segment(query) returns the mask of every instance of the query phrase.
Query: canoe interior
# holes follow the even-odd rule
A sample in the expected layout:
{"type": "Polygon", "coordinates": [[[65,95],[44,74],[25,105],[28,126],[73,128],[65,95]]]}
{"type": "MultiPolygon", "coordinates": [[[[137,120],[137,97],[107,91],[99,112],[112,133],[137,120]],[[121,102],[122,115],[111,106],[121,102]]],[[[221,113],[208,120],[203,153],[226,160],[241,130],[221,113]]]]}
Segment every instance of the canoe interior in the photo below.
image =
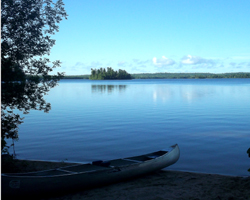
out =
{"type": "Polygon", "coordinates": [[[144,155],[131,157],[127,158],[132,160],[144,162],[145,161],[154,159],[167,153],[169,151],[165,151],[161,150],[162,151],[159,151],[152,153],[144,155]]]}
{"type": "Polygon", "coordinates": [[[13,174],[6,174],[4,175],[11,176],[21,176],[38,177],[36,176],[42,177],[47,176],[45,177],[52,176],[57,176],[69,174],[80,173],[85,173],[102,170],[106,170],[112,168],[117,168],[130,165],[136,164],[150,160],[154,159],[161,156],[169,152],[166,150],[162,150],[160,151],[155,152],[148,154],[137,156],[129,157],[121,159],[117,159],[109,161],[104,162],[102,161],[97,161],[97,164],[91,164],[93,163],[85,164],[78,164],[73,166],[69,166],[55,169],[36,172],[25,173],[13,174]]]}

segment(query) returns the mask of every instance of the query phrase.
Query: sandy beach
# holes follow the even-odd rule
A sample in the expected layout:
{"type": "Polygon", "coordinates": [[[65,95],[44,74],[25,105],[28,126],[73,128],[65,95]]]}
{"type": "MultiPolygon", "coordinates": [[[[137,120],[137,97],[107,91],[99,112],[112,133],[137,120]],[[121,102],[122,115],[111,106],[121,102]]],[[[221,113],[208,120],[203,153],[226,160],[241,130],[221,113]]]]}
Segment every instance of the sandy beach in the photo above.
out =
{"type": "MultiPolygon", "coordinates": [[[[114,200],[112,199],[131,200],[139,199],[148,200],[164,200],[179,199],[208,200],[212,199],[219,200],[250,200],[250,176],[246,177],[240,177],[197,173],[174,171],[161,170],[138,178],[117,183],[93,189],[83,190],[68,194],[57,194],[52,198],[51,196],[43,197],[42,200],[114,200]]],[[[2,164],[2,169],[7,170],[14,169],[19,171],[17,172],[34,171],[59,167],[73,164],[74,163],[54,162],[28,161],[16,160],[10,164],[12,165],[5,168],[2,164]]]]}
{"type": "Polygon", "coordinates": [[[138,199],[149,200],[164,200],[179,199],[208,200],[212,199],[225,200],[241,200],[245,199],[250,200],[250,177],[238,177],[218,175],[173,171],[165,171],[161,170],[152,174],[135,179],[110,185],[102,187],[57,197],[53,198],[46,198],[46,200],[100,200],[98,199],[109,200],[117,199],[126,200],[134,200],[138,199]]]}

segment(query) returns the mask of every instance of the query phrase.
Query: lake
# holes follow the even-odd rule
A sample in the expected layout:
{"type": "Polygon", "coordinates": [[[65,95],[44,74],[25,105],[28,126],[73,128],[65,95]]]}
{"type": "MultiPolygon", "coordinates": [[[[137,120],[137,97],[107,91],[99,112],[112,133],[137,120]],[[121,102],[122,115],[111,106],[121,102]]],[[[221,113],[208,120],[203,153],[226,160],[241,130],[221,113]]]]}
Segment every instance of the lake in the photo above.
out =
{"type": "Polygon", "coordinates": [[[166,79],[136,80],[112,80],[107,81],[79,80],[61,80],[58,86],[52,89],[44,99],[51,103],[52,109],[48,114],[41,111],[31,111],[25,118],[19,130],[19,141],[15,143],[15,150],[19,159],[49,160],[58,161],[66,160],[72,162],[88,162],[101,159],[105,160],[142,154],[162,149],[178,142],[181,152],[181,156],[178,162],[166,169],[185,171],[245,176],[249,175],[250,161],[246,152],[250,145],[250,79],[166,79]]]}

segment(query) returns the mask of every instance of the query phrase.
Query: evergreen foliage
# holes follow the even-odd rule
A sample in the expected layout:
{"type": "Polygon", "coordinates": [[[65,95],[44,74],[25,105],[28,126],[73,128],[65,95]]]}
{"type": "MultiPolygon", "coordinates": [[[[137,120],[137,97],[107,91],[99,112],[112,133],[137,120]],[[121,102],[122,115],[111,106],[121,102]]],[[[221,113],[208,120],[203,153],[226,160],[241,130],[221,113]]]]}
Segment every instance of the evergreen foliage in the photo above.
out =
{"type": "Polygon", "coordinates": [[[51,49],[56,41],[50,37],[60,30],[58,25],[62,19],[67,17],[62,0],[58,0],[54,2],[50,0],[2,0],[1,3],[1,86],[1,133],[2,153],[7,153],[7,145],[5,139],[10,139],[14,140],[18,139],[18,127],[23,121],[19,114],[14,113],[17,109],[26,114],[32,109],[39,110],[46,112],[50,111],[50,104],[46,102],[43,97],[51,88],[55,87],[64,73],[58,73],[55,75],[49,75],[53,68],[60,67],[60,61],[51,62],[45,55],[49,55],[51,49]]]}
{"type": "Polygon", "coordinates": [[[124,70],[119,69],[118,71],[114,71],[111,67],[107,67],[107,71],[105,68],[95,69],[91,69],[91,74],[89,78],[89,79],[94,80],[106,80],[123,79],[131,79],[131,75],[124,70]]]}
{"type": "Polygon", "coordinates": [[[63,79],[89,79],[90,75],[67,75],[62,78],[63,79]]]}
{"type": "Polygon", "coordinates": [[[213,78],[250,78],[250,73],[223,73],[219,74],[207,73],[142,73],[138,74],[134,74],[133,73],[132,78],[137,79],[196,79],[213,78]]]}
{"type": "MultiPolygon", "coordinates": [[[[135,74],[131,74],[131,78],[134,79],[194,79],[213,78],[250,78],[250,73],[244,72],[241,72],[237,73],[223,73],[219,74],[207,73],[145,73],[135,74]]],[[[67,75],[62,78],[64,79],[90,79],[90,76],[92,75],[67,75]]]]}

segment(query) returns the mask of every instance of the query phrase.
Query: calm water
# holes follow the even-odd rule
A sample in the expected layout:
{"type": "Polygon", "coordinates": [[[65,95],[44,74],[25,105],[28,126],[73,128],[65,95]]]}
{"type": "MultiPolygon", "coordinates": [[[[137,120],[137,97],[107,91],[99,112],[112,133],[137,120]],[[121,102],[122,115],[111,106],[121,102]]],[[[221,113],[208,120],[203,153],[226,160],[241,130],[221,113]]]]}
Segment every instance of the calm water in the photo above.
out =
{"type": "Polygon", "coordinates": [[[77,162],[87,162],[100,159],[104,160],[141,154],[168,147],[173,144],[178,143],[181,150],[181,156],[179,161],[167,169],[176,170],[235,175],[249,175],[247,170],[250,166],[250,161],[246,152],[250,145],[250,79],[205,79],[203,80],[137,80],[115,81],[67,80],[62,80],[56,88],[52,89],[46,98],[52,105],[52,109],[49,114],[38,111],[32,111],[25,117],[24,124],[20,125],[19,136],[19,141],[15,143],[15,148],[18,158],[27,159],[56,160],[65,160],[77,162]]]}

